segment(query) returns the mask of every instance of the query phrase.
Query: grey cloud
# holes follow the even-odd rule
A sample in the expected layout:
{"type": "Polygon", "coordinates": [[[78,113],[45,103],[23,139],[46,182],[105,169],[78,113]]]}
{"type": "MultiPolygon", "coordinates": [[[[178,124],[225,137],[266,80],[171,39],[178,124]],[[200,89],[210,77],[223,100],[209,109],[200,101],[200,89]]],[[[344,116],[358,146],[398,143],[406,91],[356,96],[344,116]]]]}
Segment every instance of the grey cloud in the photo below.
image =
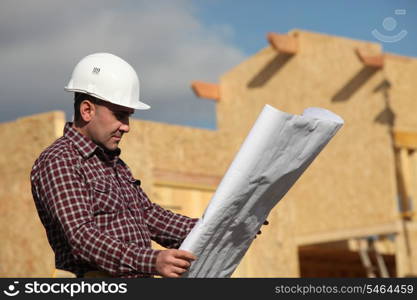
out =
{"type": "Polygon", "coordinates": [[[242,52],[229,43],[228,38],[234,33],[230,27],[222,26],[213,29],[204,27],[193,14],[193,1],[25,1],[5,1],[1,2],[0,17],[0,99],[2,106],[0,113],[0,122],[9,121],[21,116],[53,110],[64,110],[69,119],[72,115],[72,96],[62,90],[67,82],[74,66],[83,56],[96,52],[110,52],[120,56],[132,64],[137,71],[141,80],[142,98],[152,106],[151,111],[136,113],[135,117],[180,124],[207,127],[212,127],[215,120],[213,103],[196,99],[190,88],[190,81],[196,79],[211,81],[216,81],[220,75],[244,59],[242,52]]]}

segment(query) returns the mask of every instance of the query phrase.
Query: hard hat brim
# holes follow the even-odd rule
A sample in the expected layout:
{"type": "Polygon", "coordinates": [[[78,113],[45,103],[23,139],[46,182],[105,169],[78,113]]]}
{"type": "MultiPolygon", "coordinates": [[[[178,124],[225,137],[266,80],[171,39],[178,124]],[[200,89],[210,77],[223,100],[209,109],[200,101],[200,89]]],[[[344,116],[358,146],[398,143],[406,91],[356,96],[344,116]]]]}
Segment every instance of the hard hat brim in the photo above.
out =
{"type": "Polygon", "coordinates": [[[141,101],[139,101],[134,105],[129,106],[118,104],[120,103],[115,103],[109,99],[107,99],[98,95],[94,93],[88,92],[84,90],[70,88],[68,87],[64,87],[64,90],[70,92],[77,92],[87,94],[99,99],[115,104],[121,106],[135,109],[142,110],[147,110],[151,108],[151,106],[141,101]]]}

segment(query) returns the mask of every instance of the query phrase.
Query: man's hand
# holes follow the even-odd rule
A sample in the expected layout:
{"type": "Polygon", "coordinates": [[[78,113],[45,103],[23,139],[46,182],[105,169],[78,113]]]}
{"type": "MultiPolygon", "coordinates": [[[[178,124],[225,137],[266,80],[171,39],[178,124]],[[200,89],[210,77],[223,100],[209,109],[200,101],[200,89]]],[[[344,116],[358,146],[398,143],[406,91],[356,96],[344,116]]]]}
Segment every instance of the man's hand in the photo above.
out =
{"type": "Polygon", "coordinates": [[[191,264],[196,258],[192,253],[182,250],[173,249],[164,250],[160,251],[157,257],[156,262],[156,269],[161,276],[166,277],[170,277],[174,278],[179,277],[185,272],[187,271],[191,264]]]}

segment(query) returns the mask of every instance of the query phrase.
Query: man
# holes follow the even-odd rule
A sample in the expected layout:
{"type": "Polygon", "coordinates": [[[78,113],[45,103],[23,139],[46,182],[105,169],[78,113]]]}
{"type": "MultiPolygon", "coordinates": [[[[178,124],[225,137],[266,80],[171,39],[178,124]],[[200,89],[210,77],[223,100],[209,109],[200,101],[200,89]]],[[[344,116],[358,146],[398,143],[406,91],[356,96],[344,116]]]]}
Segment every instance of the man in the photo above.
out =
{"type": "Polygon", "coordinates": [[[64,135],[43,151],[35,163],[31,173],[32,193],[41,220],[46,230],[49,242],[55,253],[56,268],[72,272],[80,278],[97,271],[103,276],[122,277],[151,277],[156,274],[165,277],[178,277],[188,269],[195,256],[188,252],[176,249],[194,226],[197,220],[173,213],[151,202],[140,187],[140,181],[134,179],[127,165],[119,158],[120,152],[118,145],[124,134],[129,132],[129,117],[133,114],[135,109],[150,109],[148,105],[139,100],[139,80],[135,71],[129,64],[117,56],[106,53],[96,53],[83,58],[76,66],[66,90],[74,93],[74,122],[65,124],[64,135]],[[170,249],[164,250],[151,249],[151,239],[170,249]]]}

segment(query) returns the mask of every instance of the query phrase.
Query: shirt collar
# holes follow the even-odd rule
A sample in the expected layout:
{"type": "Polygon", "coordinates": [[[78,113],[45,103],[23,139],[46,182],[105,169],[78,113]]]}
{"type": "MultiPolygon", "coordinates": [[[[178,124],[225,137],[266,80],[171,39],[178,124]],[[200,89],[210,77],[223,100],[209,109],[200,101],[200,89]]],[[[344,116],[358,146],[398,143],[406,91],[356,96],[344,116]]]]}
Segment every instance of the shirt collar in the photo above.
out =
{"type": "Polygon", "coordinates": [[[66,122],[64,129],[64,136],[70,140],[74,145],[83,157],[86,158],[90,157],[93,153],[97,152],[98,155],[108,161],[115,162],[120,154],[120,149],[118,148],[114,151],[107,151],[103,149],[93,142],[92,140],[76,130],[73,126],[73,122],[66,122]]]}

